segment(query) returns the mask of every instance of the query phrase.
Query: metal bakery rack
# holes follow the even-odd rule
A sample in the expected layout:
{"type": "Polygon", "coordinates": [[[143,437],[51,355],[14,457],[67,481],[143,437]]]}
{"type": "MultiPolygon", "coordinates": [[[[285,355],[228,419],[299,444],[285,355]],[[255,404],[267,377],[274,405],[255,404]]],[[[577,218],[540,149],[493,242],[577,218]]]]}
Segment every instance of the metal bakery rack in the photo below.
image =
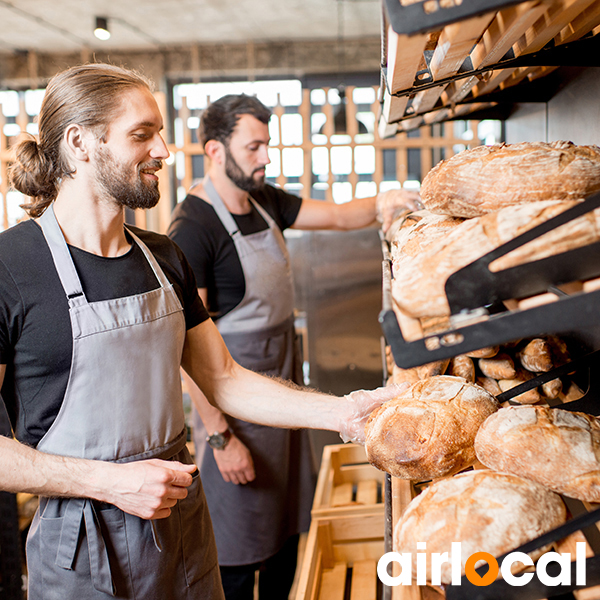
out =
{"type": "Polygon", "coordinates": [[[597,30],[600,20],[600,4],[595,0],[533,0],[517,2],[510,0],[383,0],[382,39],[382,80],[380,99],[382,107],[379,123],[380,137],[389,137],[400,131],[457,118],[507,118],[511,103],[548,100],[556,91],[560,79],[549,77],[559,66],[598,66],[600,57],[597,30]]]}
{"type": "MultiPolygon", "coordinates": [[[[489,346],[494,346],[520,339],[557,333],[573,335],[583,340],[593,338],[594,330],[600,323],[600,288],[566,295],[560,288],[566,284],[600,277],[600,242],[494,273],[488,268],[495,260],[558,227],[599,207],[600,194],[596,194],[548,221],[531,229],[451,275],[446,283],[445,290],[451,314],[449,330],[411,341],[405,339],[392,306],[391,286],[393,271],[387,240],[383,239],[383,309],[379,319],[397,365],[403,369],[418,366],[489,346]],[[525,298],[545,293],[551,295],[553,302],[531,308],[508,310],[503,301],[525,298]]],[[[600,519],[600,508],[569,498],[563,498],[572,516],[566,524],[526,544],[514,551],[530,552],[551,543],[561,552],[574,552],[574,534],[587,543],[586,586],[545,586],[535,576],[530,583],[520,587],[510,586],[501,579],[486,587],[475,587],[464,577],[460,586],[447,586],[444,592],[447,600],[538,599],[556,597],[593,600],[600,596],[600,559],[600,532],[595,525],[600,519]]],[[[498,396],[499,402],[511,401],[514,397],[547,381],[566,375],[577,376],[584,381],[587,392],[580,400],[556,405],[566,410],[577,410],[600,415],[600,390],[595,376],[600,362],[600,351],[596,350],[585,354],[571,362],[534,378],[498,396]]],[[[405,482],[391,478],[387,488],[387,510],[386,552],[391,550],[392,527],[424,482],[405,482]]],[[[429,590],[427,595],[417,586],[386,589],[387,597],[399,600],[434,598],[435,590],[429,590]]]]}

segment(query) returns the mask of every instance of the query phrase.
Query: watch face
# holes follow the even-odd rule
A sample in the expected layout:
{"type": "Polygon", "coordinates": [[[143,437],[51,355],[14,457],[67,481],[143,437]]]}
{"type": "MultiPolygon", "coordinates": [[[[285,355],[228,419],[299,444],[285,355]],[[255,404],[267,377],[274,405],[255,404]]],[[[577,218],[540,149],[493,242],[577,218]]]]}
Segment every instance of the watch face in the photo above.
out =
{"type": "Polygon", "coordinates": [[[226,447],[228,442],[231,437],[231,432],[228,428],[225,432],[221,433],[216,433],[208,437],[207,440],[209,446],[214,449],[220,450],[226,447]]]}
{"type": "Polygon", "coordinates": [[[209,436],[208,441],[209,446],[215,449],[221,449],[225,446],[227,441],[225,435],[217,433],[209,436]]]}

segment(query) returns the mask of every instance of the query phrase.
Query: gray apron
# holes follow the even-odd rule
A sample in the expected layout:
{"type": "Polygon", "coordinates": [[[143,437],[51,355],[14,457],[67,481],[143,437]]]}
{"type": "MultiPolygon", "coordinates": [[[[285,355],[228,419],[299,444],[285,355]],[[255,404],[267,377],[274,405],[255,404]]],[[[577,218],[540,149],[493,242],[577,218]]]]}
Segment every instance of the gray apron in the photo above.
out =
{"type": "MultiPolygon", "coordinates": [[[[227,416],[231,428],[249,449],[254,462],[256,479],[245,485],[236,485],[224,481],[215,461],[212,449],[205,448],[201,469],[218,548],[219,563],[224,566],[252,564],[273,556],[290,536],[308,529],[314,490],[315,477],[310,441],[305,430],[293,431],[252,424],[227,416]]],[[[253,205],[269,226],[267,230],[243,236],[210,180],[207,176],[204,181],[204,188],[218,216],[234,242],[243,270],[245,281],[245,294],[240,304],[215,322],[234,360],[250,370],[302,383],[298,340],[294,329],[293,308],[293,285],[289,256],[282,233],[268,213],[250,198],[253,205]]],[[[205,435],[198,413],[194,411],[195,424],[203,434],[195,436],[195,444],[199,447],[206,444],[205,435]]]]}
{"type": "MultiPolygon", "coordinates": [[[[155,458],[191,463],[186,447],[179,367],[186,330],[183,311],[177,295],[150,251],[133,233],[129,233],[142,250],[160,284],[157,290],[124,298],[88,303],[51,204],[39,220],[67,297],[73,336],[72,365],[63,403],[54,422],[36,448],[42,452],[80,458],[124,462],[155,458]]],[[[172,600],[223,600],[212,530],[200,479],[197,473],[185,499],[177,503],[168,518],[151,521],[132,516],[109,504],[83,498],[42,498],[28,537],[29,600],[105,600],[109,598],[172,600]]]]}

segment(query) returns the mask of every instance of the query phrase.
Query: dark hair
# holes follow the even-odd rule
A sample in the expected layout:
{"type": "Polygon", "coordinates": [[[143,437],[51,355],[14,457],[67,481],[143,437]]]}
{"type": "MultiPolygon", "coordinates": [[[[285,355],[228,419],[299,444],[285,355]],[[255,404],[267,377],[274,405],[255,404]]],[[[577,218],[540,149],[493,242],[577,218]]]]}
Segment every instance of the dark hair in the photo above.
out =
{"type": "Polygon", "coordinates": [[[75,171],[66,158],[62,145],[64,133],[71,124],[78,124],[92,131],[100,138],[106,134],[110,122],[121,104],[122,93],[134,88],[151,89],[149,81],[133,71],[107,64],[88,64],[70,68],[54,76],[47,86],[38,118],[39,142],[34,139],[25,139],[14,147],[15,162],[9,167],[9,177],[13,187],[24,194],[33,198],[32,202],[21,206],[33,217],[38,217],[57,196],[60,181],[67,177],[71,177],[75,171]]]}
{"type": "Polygon", "coordinates": [[[239,118],[243,115],[248,114],[252,116],[267,125],[272,113],[262,102],[255,97],[244,94],[237,95],[227,95],[210,104],[203,112],[198,133],[199,139],[204,147],[209,140],[217,140],[227,145],[239,118]]]}

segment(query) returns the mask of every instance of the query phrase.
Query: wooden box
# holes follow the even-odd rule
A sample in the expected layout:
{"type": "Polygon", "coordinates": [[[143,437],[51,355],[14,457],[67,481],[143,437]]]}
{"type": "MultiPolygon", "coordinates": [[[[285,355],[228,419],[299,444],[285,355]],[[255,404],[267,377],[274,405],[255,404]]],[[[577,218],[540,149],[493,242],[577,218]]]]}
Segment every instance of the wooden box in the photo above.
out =
{"type": "Polygon", "coordinates": [[[324,449],[312,511],[312,518],[334,515],[357,514],[367,514],[375,511],[383,513],[384,509],[383,488],[386,474],[368,463],[364,447],[356,444],[327,445],[324,449]]]}
{"type": "Polygon", "coordinates": [[[377,562],[384,555],[384,512],[313,518],[309,532],[298,582],[298,587],[295,600],[377,600],[378,593],[377,562]]]}

